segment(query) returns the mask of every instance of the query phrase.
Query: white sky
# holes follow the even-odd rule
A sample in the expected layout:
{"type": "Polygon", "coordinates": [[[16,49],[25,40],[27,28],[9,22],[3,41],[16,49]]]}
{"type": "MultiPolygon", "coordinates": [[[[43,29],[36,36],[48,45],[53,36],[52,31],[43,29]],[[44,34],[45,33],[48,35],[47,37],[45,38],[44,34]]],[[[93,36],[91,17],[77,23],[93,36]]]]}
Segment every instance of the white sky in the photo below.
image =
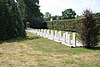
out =
{"type": "Polygon", "coordinates": [[[100,12],[100,0],[40,0],[40,9],[43,14],[45,14],[45,12],[50,12],[53,16],[56,15],[61,15],[62,13],[62,11],[66,10],[64,9],[72,8],[78,15],[82,14],[83,10],[88,9],[93,10],[91,11],[95,13],[96,12],[100,12]]]}

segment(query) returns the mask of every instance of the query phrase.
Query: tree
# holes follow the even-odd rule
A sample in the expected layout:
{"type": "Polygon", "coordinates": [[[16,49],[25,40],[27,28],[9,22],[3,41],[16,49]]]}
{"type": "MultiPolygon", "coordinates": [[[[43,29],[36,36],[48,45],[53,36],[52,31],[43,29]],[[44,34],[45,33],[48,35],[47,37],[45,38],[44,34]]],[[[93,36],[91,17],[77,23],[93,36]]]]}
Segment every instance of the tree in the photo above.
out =
{"type": "Polygon", "coordinates": [[[96,18],[100,18],[100,12],[99,12],[95,14],[96,18]]]}
{"type": "Polygon", "coordinates": [[[24,27],[22,22],[20,18],[19,12],[18,11],[16,2],[13,0],[0,0],[0,40],[5,40],[13,38],[21,37],[25,37],[26,35],[24,27]]]}
{"type": "Polygon", "coordinates": [[[16,0],[17,4],[18,10],[21,16],[21,17],[22,22],[25,18],[25,4],[23,0],[16,0]]]}
{"type": "Polygon", "coordinates": [[[24,0],[16,0],[17,5],[19,13],[21,17],[21,20],[24,24],[25,29],[27,26],[25,18],[26,13],[25,15],[25,5],[24,0]]]}
{"type": "Polygon", "coordinates": [[[51,13],[47,12],[46,12],[44,16],[44,20],[46,21],[50,21],[51,17],[51,13]]]}
{"type": "Polygon", "coordinates": [[[100,21],[99,23],[100,19],[100,12],[99,12],[95,14],[95,18],[96,18],[98,24],[100,25],[100,21]]]}
{"type": "Polygon", "coordinates": [[[78,28],[77,32],[78,32],[80,39],[85,48],[90,48],[95,47],[98,43],[99,39],[98,41],[99,28],[96,23],[95,17],[94,16],[90,10],[85,10],[83,14],[83,16],[79,23],[79,26],[77,26],[78,28]]]}
{"type": "Polygon", "coordinates": [[[64,11],[62,11],[62,19],[74,19],[76,14],[75,11],[74,11],[71,9],[67,9],[64,11]]]}
{"type": "Polygon", "coordinates": [[[39,4],[39,0],[23,0],[25,4],[25,20],[30,23],[30,27],[35,28],[41,28],[42,22],[40,21],[43,21],[43,15],[40,11],[39,6],[40,8],[39,4]]]}
{"type": "Polygon", "coordinates": [[[57,15],[51,17],[53,18],[51,19],[56,20],[61,20],[61,16],[57,15]]]}
{"type": "MultiPolygon", "coordinates": [[[[100,12],[99,12],[95,14],[96,21],[99,26],[100,27],[100,12]]],[[[99,27],[99,31],[100,29],[99,27]]],[[[100,32],[99,33],[100,35],[100,32]]]]}

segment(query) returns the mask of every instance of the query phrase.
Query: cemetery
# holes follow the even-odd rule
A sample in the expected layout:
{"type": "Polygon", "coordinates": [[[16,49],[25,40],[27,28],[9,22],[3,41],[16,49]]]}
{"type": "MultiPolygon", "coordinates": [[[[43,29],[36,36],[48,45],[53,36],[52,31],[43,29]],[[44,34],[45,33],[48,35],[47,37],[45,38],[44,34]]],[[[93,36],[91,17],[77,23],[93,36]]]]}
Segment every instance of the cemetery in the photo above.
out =
{"type": "Polygon", "coordinates": [[[0,0],[0,67],[100,67],[100,6],[100,1],[98,0],[0,0]]]}
{"type": "Polygon", "coordinates": [[[76,33],[72,33],[72,39],[71,36],[68,32],[61,33],[63,32],[55,30],[43,29],[31,29],[31,28],[28,30],[27,31],[37,35],[41,36],[50,40],[52,40],[59,43],[63,44],[70,47],[82,47],[83,46],[82,43],[76,40],[76,33]]]}

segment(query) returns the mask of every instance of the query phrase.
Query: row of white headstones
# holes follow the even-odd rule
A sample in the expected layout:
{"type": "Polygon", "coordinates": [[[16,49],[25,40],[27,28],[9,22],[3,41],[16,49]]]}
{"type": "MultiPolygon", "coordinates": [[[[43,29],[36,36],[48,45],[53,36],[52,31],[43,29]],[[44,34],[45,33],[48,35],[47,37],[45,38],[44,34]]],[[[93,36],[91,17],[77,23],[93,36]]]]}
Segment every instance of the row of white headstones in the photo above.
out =
{"type": "Polygon", "coordinates": [[[80,42],[76,41],[76,33],[73,33],[72,35],[72,39],[71,36],[68,32],[62,33],[63,32],[55,30],[43,29],[29,29],[31,30],[27,30],[27,31],[35,34],[43,37],[48,39],[53,40],[59,43],[61,43],[71,47],[83,46],[80,42]],[[63,37],[62,35],[63,34],[63,37]]]}

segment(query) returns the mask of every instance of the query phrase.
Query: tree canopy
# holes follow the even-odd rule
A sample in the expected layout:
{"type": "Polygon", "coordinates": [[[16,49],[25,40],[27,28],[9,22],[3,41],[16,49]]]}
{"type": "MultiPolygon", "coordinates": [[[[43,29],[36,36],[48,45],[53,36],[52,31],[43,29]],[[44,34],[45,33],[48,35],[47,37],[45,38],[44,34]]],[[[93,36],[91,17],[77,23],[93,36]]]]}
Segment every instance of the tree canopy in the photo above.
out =
{"type": "Polygon", "coordinates": [[[100,12],[99,12],[95,14],[96,18],[100,18],[100,12]]]}
{"type": "Polygon", "coordinates": [[[44,16],[45,21],[50,21],[51,17],[51,13],[47,12],[46,12],[44,16]]]}
{"type": "Polygon", "coordinates": [[[76,14],[75,11],[74,11],[71,9],[67,9],[63,11],[62,12],[62,19],[74,19],[76,14]]]}
{"type": "Polygon", "coordinates": [[[22,23],[19,12],[17,8],[17,5],[15,1],[13,0],[0,0],[0,40],[4,40],[18,37],[25,37],[26,35],[23,23],[22,23]]]}
{"type": "Polygon", "coordinates": [[[25,37],[26,35],[25,31],[26,23],[27,22],[31,23],[30,24],[30,27],[36,28],[40,28],[42,25],[41,21],[43,20],[43,15],[40,11],[39,6],[40,8],[39,4],[39,0],[0,0],[0,40],[4,40],[18,37],[25,37]]]}
{"type": "MultiPolygon", "coordinates": [[[[39,4],[39,0],[23,0],[25,6],[24,10],[25,8],[25,18],[26,22],[29,22],[30,23],[30,27],[37,28],[41,27],[39,26],[43,24],[41,22],[43,19],[43,15],[40,11],[39,6],[40,8],[39,4]]],[[[20,1],[21,0],[19,0],[19,1],[20,1]]]]}

